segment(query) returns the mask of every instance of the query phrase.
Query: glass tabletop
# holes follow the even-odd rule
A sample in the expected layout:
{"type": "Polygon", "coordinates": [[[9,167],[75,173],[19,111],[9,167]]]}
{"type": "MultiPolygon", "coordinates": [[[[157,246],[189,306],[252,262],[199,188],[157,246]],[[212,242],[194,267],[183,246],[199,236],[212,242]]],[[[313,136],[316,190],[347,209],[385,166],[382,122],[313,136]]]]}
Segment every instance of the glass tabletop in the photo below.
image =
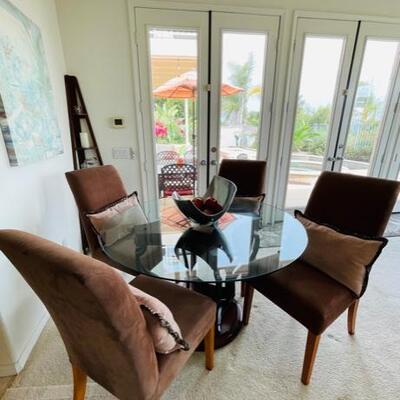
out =
{"type": "Polygon", "coordinates": [[[192,224],[172,205],[160,211],[159,202],[150,202],[143,205],[149,224],[135,226],[130,233],[110,246],[102,246],[102,250],[111,261],[119,266],[121,270],[135,274],[143,274],[177,282],[199,282],[209,283],[241,281],[266,275],[286,266],[298,258],[303,252],[307,244],[307,234],[301,223],[288,213],[263,203],[260,212],[252,213],[228,212],[213,226],[201,226],[192,224]]]}

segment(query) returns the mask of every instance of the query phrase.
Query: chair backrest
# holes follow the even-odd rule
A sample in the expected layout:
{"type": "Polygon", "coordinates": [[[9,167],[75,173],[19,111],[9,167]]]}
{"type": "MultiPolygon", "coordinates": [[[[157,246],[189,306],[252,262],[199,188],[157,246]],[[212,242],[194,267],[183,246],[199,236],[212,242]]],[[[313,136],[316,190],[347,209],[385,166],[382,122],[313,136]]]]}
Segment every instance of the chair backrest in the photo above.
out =
{"type": "Polygon", "coordinates": [[[108,165],[96,167],[67,172],[66,177],[76,202],[82,223],[90,249],[92,253],[100,247],[96,236],[91,227],[89,220],[86,216],[87,213],[101,209],[108,205],[121,199],[127,194],[120,176],[114,166],[108,165]]]}
{"type": "Polygon", "coordinates": [[[170,164],[177,162],[179,155],[176,151],[170,150],[168,151],[161,151],[157,153],[157,165],[162,166],[170,164]]]}
{"type": "Polygon", "coordinates": [[[353,175],[334,172],[323,172],[318,179],[308,201],[305,211],[305,215],[320,222],[329,224],[344,231],[370,236],[382,236],[398,196],[400,188],[400,183],[395,181],[353,175]]]}
{"type": "Polygon", "coordinates": [[[193,165],[189,164],[170,164],[161,168],[161,172],[159,175],[159,180],[160,188],[163,192],[164,197],[171,196],[174,191],[175,191],[182,195],[194,195],[196,176],[196,169],[193,165]]]}
{"type": "Polygon", "coordinates": [[[30,234],[14,230],[0,230],[0,248],[43,302],[54,320],[65,344],[71,363],[81,369],[89,376],[120,399],[152,398],[158,381],[158,365],[153,343],[146,326],[146,322],[139,306],[122,277],[113,269],[101,262],[49,241],[30,234]]]}
{"type": "Polygon", "coordinates": [[[219,175],[230,180],[236,184],[237,188],[236,196],[247,196],[251,197],[258,196],[265,193],[265,185],[266,165],[266,161],[254,160],[230,159],[223,159],[220,165],[219,175]]]}

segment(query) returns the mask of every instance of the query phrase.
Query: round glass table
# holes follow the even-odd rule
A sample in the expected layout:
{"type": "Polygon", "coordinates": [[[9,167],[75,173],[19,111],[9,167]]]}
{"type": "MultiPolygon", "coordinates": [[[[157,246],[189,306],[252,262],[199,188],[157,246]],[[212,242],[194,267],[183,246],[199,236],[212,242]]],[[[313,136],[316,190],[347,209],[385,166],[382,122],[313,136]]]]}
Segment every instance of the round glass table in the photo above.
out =
{"type": "Polygon", "coordinates": [[[263,203],[259,212],[228,212],[213,226],[197,226],[191,223],[172,205],[159,210],[159,202],[143,204],[149,223],[144,225],[138,225],[111,246],[102,246],[102,250],[115,266],[125,272],[136,275],[142,274],[179,283],[183,283],[188,287],[214,299],[217,304],[216,329],[216,349],[232,341],[241,329],[241,309],[235,298],[235,283],[264,276],[284,267],[296,260],[303,252],[307,244],[307,234],[301,223],[288,213],[263,203]]]}

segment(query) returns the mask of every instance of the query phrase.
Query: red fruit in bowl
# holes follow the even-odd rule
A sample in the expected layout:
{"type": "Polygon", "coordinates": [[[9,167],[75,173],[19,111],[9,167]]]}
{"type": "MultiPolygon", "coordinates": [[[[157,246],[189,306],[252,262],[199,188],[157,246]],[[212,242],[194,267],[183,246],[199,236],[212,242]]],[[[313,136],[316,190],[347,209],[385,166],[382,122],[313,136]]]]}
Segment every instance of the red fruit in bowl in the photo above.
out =
{"type": "Polygon", "coordinates": [[[218,202],[217,201],[215,198],[211,197],[207,197],[204,201],[205,208],[209,209],[213,209],[214,205],[218,202]]]}
{"type": "Polygon", "coordinates": [[[203,210],[203,214],[204,213],[208,215],[212,215],[216,213],[214,211],[207,208],[203,210]]]}
{"type": "Polygon", "coordinates": [[[215,213],[218,213],[223,210],[223,207],[218,203],[216,203],[214,207],[215,213]]]}
{"type": "Polygon", "coordinates": [[[223,209],[222,207],[215,198],[211,197],[208,197],[204,202],[204,207],[209,210],[212,211],[213,214],[215,214],[219,212],[223,209]]]}
{"type": "Polygon", "coordinates": [[[203,210],[204,206],[204,200],[202,199],[203,198],[197,197],[193,199],[192,202],[195,206],[197,208],[200,210],[203,210]]]}

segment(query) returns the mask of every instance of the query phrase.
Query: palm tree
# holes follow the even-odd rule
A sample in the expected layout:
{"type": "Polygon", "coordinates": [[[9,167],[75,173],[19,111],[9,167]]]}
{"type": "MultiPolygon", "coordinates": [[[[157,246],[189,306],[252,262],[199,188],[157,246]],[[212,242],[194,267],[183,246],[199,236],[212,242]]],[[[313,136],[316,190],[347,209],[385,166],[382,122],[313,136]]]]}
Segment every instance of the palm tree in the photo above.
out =
{"type": "Polygon", "coordinates": [[[233,85],[240,87],[245,90],[232,96],[225,96],[222,101],[222,109],[224,113],[224,123],[229,123],[237,125],[242,125],[245,123],[247,115],[247,102],[250,95],[251,83],[252,74],[254,70],[254,54],[250,53],[246,62],[242,64],[230,63],[229,66],[230,71],[229,82],[233,85]]]}

